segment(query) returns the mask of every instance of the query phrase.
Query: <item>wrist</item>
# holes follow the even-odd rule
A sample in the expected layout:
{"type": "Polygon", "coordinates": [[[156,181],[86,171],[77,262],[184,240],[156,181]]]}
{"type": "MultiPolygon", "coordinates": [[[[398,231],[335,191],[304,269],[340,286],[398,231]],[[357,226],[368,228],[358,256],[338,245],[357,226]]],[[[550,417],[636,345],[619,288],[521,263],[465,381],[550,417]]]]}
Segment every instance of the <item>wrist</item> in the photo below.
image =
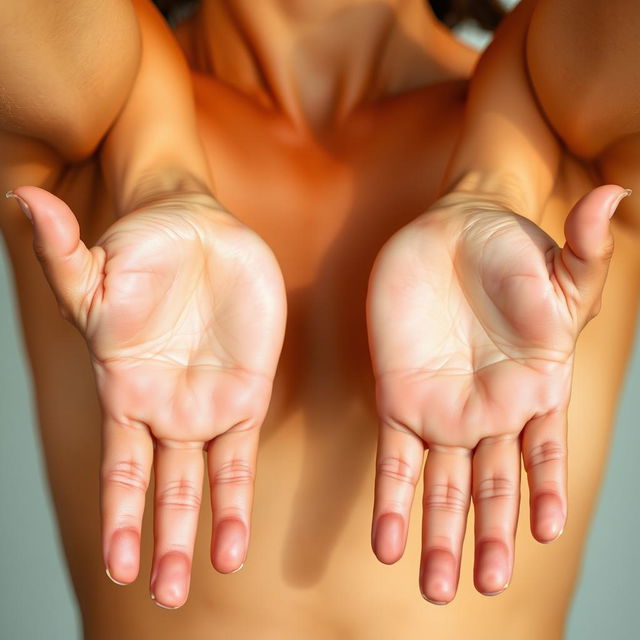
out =
{"type": "Polygon", "coordinates": [[[128,189],[123,189],[119,194],[114,194],[119,217],[145,207],[161,204],[179,203],[183,205],[191,203],[224,210],[224,208],[213,195],[208,182],[195,173],[184,169],[162,168],[148,172],[139,177],[128,189]]]}
{"type": "Polygon", "coordinates": [[[517,174],[507,171],[485,171],[473,170],[465,173],[453,183],[446,193],[442,196],[432,205],[432,209],[455,206],[464,209],[468,207],[476,211],[485,207],[492,211],[498,210],[518,214],[535,222],[540,221],[543,205],[542,199],[532,195],[530,185],[523,185],[521,179],[517,174]]]}

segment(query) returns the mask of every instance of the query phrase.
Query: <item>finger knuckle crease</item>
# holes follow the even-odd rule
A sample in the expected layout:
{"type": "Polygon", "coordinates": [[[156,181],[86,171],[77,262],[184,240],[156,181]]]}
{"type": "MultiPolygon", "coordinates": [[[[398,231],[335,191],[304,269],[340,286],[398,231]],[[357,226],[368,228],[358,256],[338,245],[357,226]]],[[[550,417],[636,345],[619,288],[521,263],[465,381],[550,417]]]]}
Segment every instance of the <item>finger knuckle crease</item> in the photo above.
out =
{"type": "Polygon", "coordinates": [[[103,477],[103,481],[106,485],[117,486],[129,490],[145,493],[148,487],[149,482],[143,466],[139,463],[133,460],[127,460],[118,463],[106,470],[103,477]]]}
{"type": "Polygon", "coordinates": [[[480,481],[475,488],[474,494],[473,498],[475,502],[481,502],[501,498],[514,498],[516,495],[516,486],[514,481],[508,478],[500,476],[496,476],[480,481]]]}
{"type": "Polygon", "coordinates": [[[538,466],[555,461],[563,461],[566,457],[566,451],[564,447],[560,445],[557,441],[547,440],[532,448],[525,457],[525,467],[528,472],[538,466]]]}
{"type": "Polygon", "coordinates": [[[247,462],[240,460],[231,460],[220,467],[215,473],[212,479],[213,485],[235,484],[237,485],[253,483],[255,475],[250,466],[247,462]]]}
{"type": "Polygon", "coordinates": [[[437,484],[431,486],[425,495],[423,508],[433,511],[447,512],[457,514],[461,514],[465,512],[467,508],[467,500],[465,492],[456,486],[449,484],[437,484]]]}
{"type": "Polygon", "coordinates": [[[187,480],[181,479],[167,484],[157,495],[156,502],[158,507],[188,511],[197,511],[200,507],[201,500],[199,488],[193,483],[187,480]]]}
{"type": "Polygon", "coordinates": [[[400,457],[394,456],[388,456],[381,459],[377,465],[377,472],[379,476],[384,477],[407,484],[414,485],[417,483],[417,476],[408,462],[400,457]]]}

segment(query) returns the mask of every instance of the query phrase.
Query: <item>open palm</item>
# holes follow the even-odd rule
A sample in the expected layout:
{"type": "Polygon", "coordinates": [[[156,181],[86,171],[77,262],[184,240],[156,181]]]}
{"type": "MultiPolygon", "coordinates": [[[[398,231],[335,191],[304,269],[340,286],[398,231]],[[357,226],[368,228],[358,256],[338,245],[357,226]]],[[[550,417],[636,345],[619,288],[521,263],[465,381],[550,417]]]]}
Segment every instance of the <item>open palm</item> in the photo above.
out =
{"type": "Polygon", "coordinates": [[[381,251],[371,276],[368,306],[370,344],[376,379],[380,425],[372,545],[381,561],[394,562],[403,554],[409,512],[426,447],[429,453],[424,472],[423,535],[420,587],[425,598],[441,604],[453,599],[458,584],[461,548],[471,496],[474,500],[476,541],[475,588],[489,596],[506,588],[513,568],[514,538],[519,509],[520,456],[522,452],[531,490],[531,530],[538,541],[549,542],[560,534],[566,518],[566,416],[570,393],[574,346],[581,328],[596,314],[612,248],[608,217],[609,206],[625,191],[609,185],[595,190],[574,207],[565,227],[567,245],[562,249],[534,223],[499,206],[450,197],[397,233],[381,251]]]}
{"type": "Polygon", "coordinates": [[[63,314],[76,325],[87,341],[96,375],[104,419],[102,481],[103,546],[106,567],[114,580],[127,584],[138,574],[140,527],[152,462],[155,467],[155,548],[150,590],[160,605],[174,607],[183,604],[187,595],[204,469],[203,449],[207,449],[213,516],[212,562],[219,571],[228,572],[241,567],[247,550],[259,430],[267,410],[284,333],[286,307],[284,285],[275,258],[263,241],[235,218],[209,201],[165,200],[125,216],[113,224],[89,251],[77,237],[77,222],[64,203],[43,190],[26,187],[16,190],[31,206],[34,223],[34,242],[63,314]],[[55,210],[57,229],[46,218],[55,210]]]}

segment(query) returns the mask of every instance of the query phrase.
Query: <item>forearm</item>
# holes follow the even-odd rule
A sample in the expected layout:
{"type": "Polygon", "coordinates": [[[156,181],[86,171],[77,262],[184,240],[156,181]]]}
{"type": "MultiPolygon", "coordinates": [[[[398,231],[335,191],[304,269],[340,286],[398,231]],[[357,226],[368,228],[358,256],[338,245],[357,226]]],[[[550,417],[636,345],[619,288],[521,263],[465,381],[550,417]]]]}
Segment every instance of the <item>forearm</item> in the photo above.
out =
{"type": "MultiPolygon", "coordinates": [[[[554,185],[562,153],[570,153],[587,167],[596,181],[618,184],[635,190],[640,189],[640,112],[637,107],[640,94],[640,70],[635,62],[640,54],[637,4],[631,0],[588,0],[523,0],[500,27],[492,44],[483,56],[471,82],[463,130],[448,169],[442,193],[469,193],[508,204],[510,209],[537,222],[554,185]]],[[[615,218],[636,231],[640,230],[640,209],[637,198],[628,198],[620,206],[615,218]]]]}
{"type": "Polygon", "coordinates": [[[561,146],[542,114],[531,87],[526,66],[526,36],[535,3],[525,0],[506,19],[499,29],[493,42],[483,55],[471,81],[463,126],[458,143],[448,167],[441,193],[471,194],[504,204],[514,211],[535,221],[539,219],[543,207],[553,187],[558,167],[561,146]]]}
{"type": "Polygon", "coordinates": [[[127,101],[104,141],[100,157],[104,175],[109,186],[119,215],[129,212],[148,202],[171,195],[198,193],[210,196],[213,186],[203,148],[197,131],[195,108],[189,70],[180,49],[160,14],[146,1],[137,1],[135,5],[140,27],[142,52],[138,73],[127,101]]]}

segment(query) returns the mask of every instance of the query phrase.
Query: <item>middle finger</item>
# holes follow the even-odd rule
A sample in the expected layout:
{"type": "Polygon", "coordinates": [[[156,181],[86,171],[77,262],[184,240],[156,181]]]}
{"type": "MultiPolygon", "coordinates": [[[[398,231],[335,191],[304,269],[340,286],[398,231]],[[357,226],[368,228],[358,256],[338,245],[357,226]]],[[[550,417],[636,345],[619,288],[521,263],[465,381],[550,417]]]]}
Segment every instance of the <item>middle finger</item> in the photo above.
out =
{"type": "Polygon", "coordinates": [[[430,445],[425,466],[423,504],[423,549],[420,572],[420,587],[424,598],[435,604],[445,604],[451,601],[454,597],[459,579],[461,553],[470,500],[471,466],[471,450],[460,447],[430,445]]]}
{"type": "Polygon", "coordinates": [[[191,566],[201,498],[204,468],[204,455],[202,443],[179,443],[164,441],[158,441],[155,460],[155,474],[156,478],[154,528],[155,537],[154,550],[154,559],[150,585],[152,597],[158,605],[168,608],[177,608],[186,602],[190,582],[191,566]]]}
{"type": "Polygon", "coordinates": [[[519,511],[520,495],[520,443],[517,435],[505,435],[505,436],[485,438],[477,445],[473,459],[473,498],[475,514],[475,548],[474,581],[477,590],[485,595],[496,595],[507,588],[512,574],[516,530],[519,511]]]}

